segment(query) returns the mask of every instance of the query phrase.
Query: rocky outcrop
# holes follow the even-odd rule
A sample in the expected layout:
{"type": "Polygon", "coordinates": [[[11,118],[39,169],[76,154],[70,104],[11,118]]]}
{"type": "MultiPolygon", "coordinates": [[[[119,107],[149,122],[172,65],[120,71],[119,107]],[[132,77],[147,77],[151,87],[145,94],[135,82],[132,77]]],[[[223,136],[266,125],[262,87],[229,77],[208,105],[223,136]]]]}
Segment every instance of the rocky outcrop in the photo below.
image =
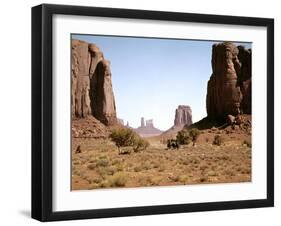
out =
{"type": "Polygon", "coordinates": [[[72,78],[71,76],[72,82],[72,115],[78,117],[84,117],[91,114],[90,98],[89,95],[90,90],[89,69],[89,59],[88,44],[84,42],[81,42],[77,40],[73,40],[72,43],[72,78]]]}
{"type": "Polygon", "coordinates": [[[141,119],[141,127],[145,127],[145,121],[143,116],[141,119]]]}
{"type": "Polygon", "coordinates": [[[214,44],[212,50],[212,68],[213,72],[208,83],[206,104],[208,117],[212,119],[225,119],[227,115],[233,115],[235,116],[242,113],[247,114],[251,114],[251,49],[246,49],[242,46],[237,46],[230,42],[225,42],[218,44],[214,44]]]}
{"type": "Polygon", "coordinates": [[[80,40],[72,40],[72,116],[75,118],[84,118],[91,115],[106,125],[112,125],[117,123],[115,101],[112,86],[110,64],[106,59],[105,61],[103,54],[97,46],[80,40]]]}
{"type": "Polygon", "coordinates": [[[187,128],[193,123],[192,120],[192,111],[190,106],[186,105],[179,105],[177,109],[175,111],[174,125],[169,129],[162,133],[163,136],[174,136],[181,130],[185,127],[187,128]]]}
{"type": "Polygon", "coordinates": [[[83,118],[73,118],[72,121],[72,138],[107,138],[110,133],[110,129],[94,117],[87,117],[83,118]]]}
{"type": "Polygon", "coordinates": [[[178,127],[182,127],[186,125],[188,126],[192,124],[192,112],[190,106],[184,105],[179,105],[175,112],[174,126],[178,127]]]}
{"type": "Polygon", "coordinates": [[[144,126],[149,127],[154,127],[153,120],[154,119],[148,119],[150,120],[146,120],[146,125],[144,126]]]}

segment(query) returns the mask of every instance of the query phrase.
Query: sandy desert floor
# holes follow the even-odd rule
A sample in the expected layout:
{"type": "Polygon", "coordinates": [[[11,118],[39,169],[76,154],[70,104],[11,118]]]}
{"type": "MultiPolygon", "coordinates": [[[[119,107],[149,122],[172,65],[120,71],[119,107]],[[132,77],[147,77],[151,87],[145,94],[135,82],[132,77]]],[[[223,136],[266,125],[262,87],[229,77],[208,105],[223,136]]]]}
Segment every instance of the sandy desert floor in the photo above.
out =
{"type": "Polygon", "coordinates": [[[120,155],[116,146],[109,139],[81,138],[73,138],[72,147],[72,190],[85,190],[101,188],[124,187],[136,187],[170,185],[182,185],[204,183],[251,182],[251,148],[249,144],[250,135],[240,134],[223,134],[225,137],[224,142],[219,146],[211,144],[215,133],[206,130],[200,137],[196,146],[194,147],[190,144],[185,146],[181,146],[179,150],[167,150],[166,145],[161,143],[161,139],[157,137],[148,138],[151,147],[142,152],[120,155]],[[74,153],[79,144],[81,147],[81,153],[74,153]]]}

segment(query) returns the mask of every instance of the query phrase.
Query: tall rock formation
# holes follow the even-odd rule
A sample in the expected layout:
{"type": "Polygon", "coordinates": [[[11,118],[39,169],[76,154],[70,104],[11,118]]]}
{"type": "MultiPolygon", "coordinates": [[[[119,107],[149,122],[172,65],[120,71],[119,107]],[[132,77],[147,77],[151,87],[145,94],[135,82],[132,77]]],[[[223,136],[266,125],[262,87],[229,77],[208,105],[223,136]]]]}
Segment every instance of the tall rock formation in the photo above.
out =
{"type": "Polygon", "coordinates": [[[190,126],[193,122],[192,121],[192,111],[190,106],[186,105],[179,105],[177,109],[175,111],[174,125],[169,129],[164,132],[163,135],[176,135],[177,132],[181,130],[186,126],[186,127],[190,126]]]}
{"type": "Polygon", "coordinates": [[[175,112],[174,126],[179,127],[187,125],[188,126],[192,124],[192,112],[190,106],[184,105],[179,105],[175,112]]]}
{"type": "Polygon", "coordinates": [[[143,116],[141,119],[141,127],[145,127],[145,123],[144,118],[143,116]]]}
{"type": "Polygon", "coordinates": [[[148,119],[150,120],[146,120],[146,127],[154,127],[153,123],[153,119],[148,119]]]}
{"type": "Polygon", "coordinates": [[[112,125],[117,122],[115,102],[112,86],[110,64],[106,59],[105,61],[103,54],[97,46],[80,40],[72,40],[72,116],[75,118],[84,118],[91,115],[106,125],[112,125]]]}
{"type": "Polygon", "coordinates": [[[246,49],[242,46],[237,46],[230,42],[223,42],[225,43],[214,44],[212,50],[212,68],[213,72],[208,83],[206,104],[208,117],[212,119],[224,119],[228,114],[237,115],[241,113],[247,114],[251,114],[251,49],[246,49]]]}

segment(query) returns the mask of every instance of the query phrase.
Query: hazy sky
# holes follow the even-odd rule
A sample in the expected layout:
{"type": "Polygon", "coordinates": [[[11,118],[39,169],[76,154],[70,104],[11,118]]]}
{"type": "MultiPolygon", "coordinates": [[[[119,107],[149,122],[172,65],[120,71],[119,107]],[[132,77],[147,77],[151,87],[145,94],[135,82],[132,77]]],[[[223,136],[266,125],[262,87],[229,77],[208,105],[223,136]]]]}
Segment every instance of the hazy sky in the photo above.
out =
{"type": "MultiPolygon", "coordinates": [[[[117,117],[129,122],[131,127],[138,127],[140,124],[141,117],[154,120],[154,126],[162,130],[168,130],[173,124],[176,109],[178,105],[189,105],[192,110],[193,121],[195,122],[206,116],[206,101],[207,83],[211,74],[211,59],[212,45],[217,42],[211,41],[180,40],[122,37],[86,35],[72,35],[72,38],[86,41],[90,43],[95,43],[101,50],[104,54],[104,57],[111,62],[111,66],[113,89],[115,97],[117,112],[117,117]]],[[[248,49],[252,46],[248,43],[243,43],[248,49]]]]}

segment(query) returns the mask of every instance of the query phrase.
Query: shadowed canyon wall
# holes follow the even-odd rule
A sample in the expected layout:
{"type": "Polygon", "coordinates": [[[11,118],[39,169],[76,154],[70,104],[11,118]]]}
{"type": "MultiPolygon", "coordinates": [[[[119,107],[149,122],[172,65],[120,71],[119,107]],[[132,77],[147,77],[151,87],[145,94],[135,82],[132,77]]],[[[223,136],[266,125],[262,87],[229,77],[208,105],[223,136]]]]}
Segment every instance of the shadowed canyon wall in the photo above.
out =
{"type": "Polygon", "coordinates": [[[223,42],[225,43],[214,44],[212,50],[212,68],[213,72],[208,82],[207,93],[207,99],[206,101],[208,117],[212,119],[225,119],[226,115],[251,114],[251,79],[252,75],[251,68],[251,49],[247,49],[242,46],[237,46],[230,42],[223,42]]]}
{"type": "Polygon", "coordinates": [[[117,122],[115,100],[112,87],[111,73],[109,61],[105,60],[103,54],[97,46],[80,40],[72,40],[72,89],[71,93],[72,101],[72,117],[80,118],[84,118],[91,115],[106,125],[112,125],[117,122]]]}

